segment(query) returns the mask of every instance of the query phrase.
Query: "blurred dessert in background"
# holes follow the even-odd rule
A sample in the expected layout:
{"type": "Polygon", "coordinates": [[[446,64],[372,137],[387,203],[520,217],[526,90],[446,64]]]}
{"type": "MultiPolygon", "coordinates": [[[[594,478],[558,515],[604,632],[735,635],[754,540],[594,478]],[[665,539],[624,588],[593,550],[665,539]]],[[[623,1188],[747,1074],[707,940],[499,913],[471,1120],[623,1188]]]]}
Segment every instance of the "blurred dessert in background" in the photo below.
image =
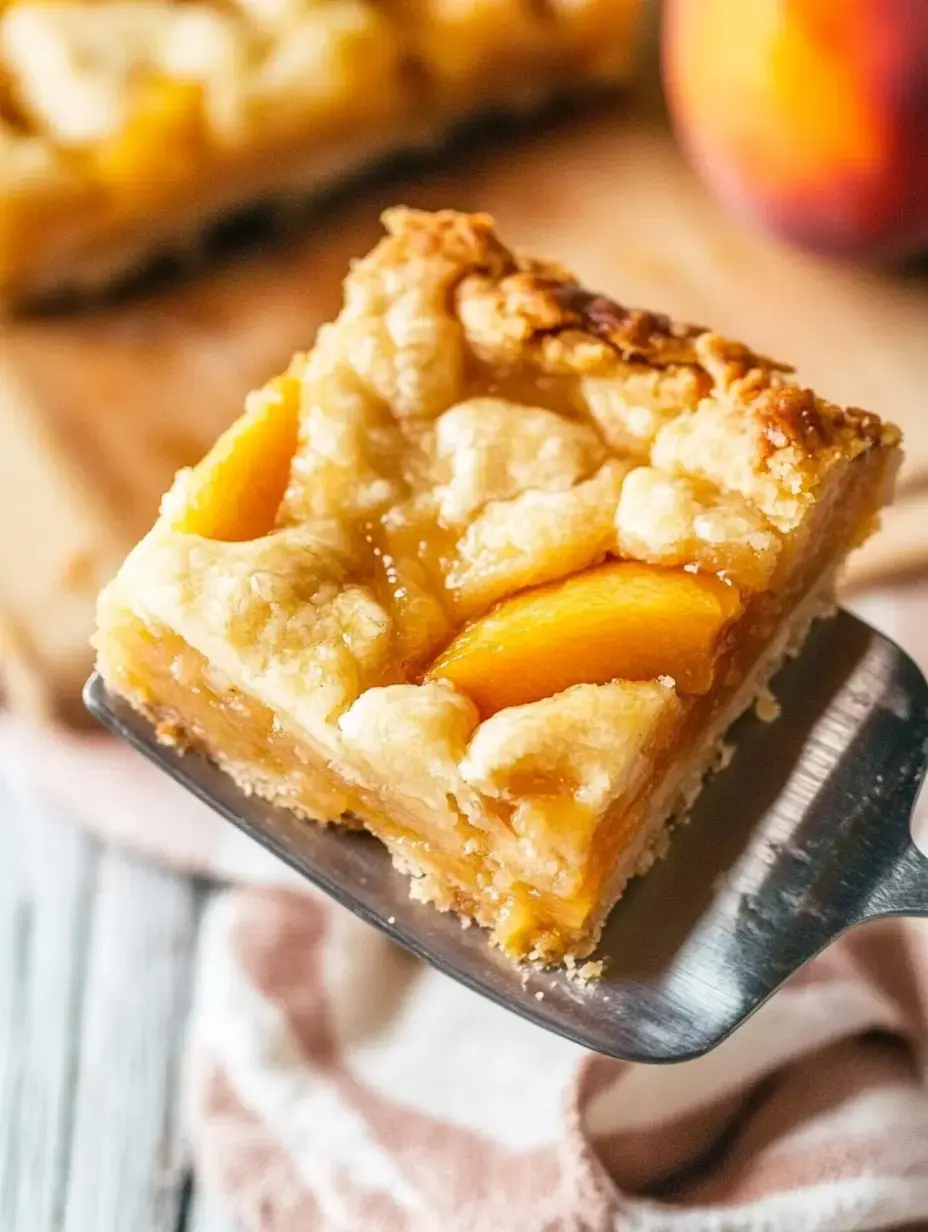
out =
{"type": "Polygon", "coordinates": [[[398,151],[433,146],[469,116],[530,111],[554,98],[620,82],[630,69],[641,0],[235,0],[231,3],[172,3],[165,0],[92,0],[78,3],[13,0],[0,13],[0,295],[10,300],[97,288],[121,279],[158,255],[195,248],[208,222],[256,202],[297,200],[398,151]]]}

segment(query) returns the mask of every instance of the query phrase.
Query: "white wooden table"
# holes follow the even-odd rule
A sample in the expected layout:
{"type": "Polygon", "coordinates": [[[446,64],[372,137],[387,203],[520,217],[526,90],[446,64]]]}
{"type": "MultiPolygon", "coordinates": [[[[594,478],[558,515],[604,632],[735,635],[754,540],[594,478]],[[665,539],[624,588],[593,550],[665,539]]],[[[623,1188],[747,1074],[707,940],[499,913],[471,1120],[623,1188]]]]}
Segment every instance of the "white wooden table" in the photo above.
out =
{"type": "Polygon", "coordinates": [[[0,1231],[5,1232],[232,1232],[231,1224],[200,1196],[191,1169],[179,1122],[178,1077],[198,923],[209,888],[98,844],[9,783],[0,779],[0,1231]]]}

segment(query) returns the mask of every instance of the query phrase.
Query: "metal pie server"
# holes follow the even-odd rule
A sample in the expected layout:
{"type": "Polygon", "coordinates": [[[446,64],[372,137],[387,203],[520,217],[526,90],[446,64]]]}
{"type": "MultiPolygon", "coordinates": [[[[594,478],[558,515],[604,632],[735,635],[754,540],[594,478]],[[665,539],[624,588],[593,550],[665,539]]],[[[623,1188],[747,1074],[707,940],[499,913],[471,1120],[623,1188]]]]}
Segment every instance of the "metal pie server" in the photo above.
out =
{"type": "Polygon", "coordinates": [[[488,945],[485,932],[409,899],[407,879],[394,871],[384,848],[366,834],[311,825],[238,790],[231,780],[201,756],[158,745],[151,726],[93,676],[84,692],[91,713],[237,826],[351,910],[411,951],[468,986],[537,1024],[598,1052],[640,1062],[673,1062],[695,1057],[718,1045],[807,961],[853,925],[891,915],[928,915],[928,862],[911,839],[910,817],[928,763],[928,685],[915,664],[896,645],[847,612],[815,627],[800,658],[785,666],[774,682],[783,713],[772,725],[746,715],[730,733],[737,751],[730,767],[707,782],[688,824],[674,834],[668,856],[645,877],[632,882],[611,917],[595,957],[607,960],[602,978],[583,987],[560,969],[526,974],[488,945]]]}

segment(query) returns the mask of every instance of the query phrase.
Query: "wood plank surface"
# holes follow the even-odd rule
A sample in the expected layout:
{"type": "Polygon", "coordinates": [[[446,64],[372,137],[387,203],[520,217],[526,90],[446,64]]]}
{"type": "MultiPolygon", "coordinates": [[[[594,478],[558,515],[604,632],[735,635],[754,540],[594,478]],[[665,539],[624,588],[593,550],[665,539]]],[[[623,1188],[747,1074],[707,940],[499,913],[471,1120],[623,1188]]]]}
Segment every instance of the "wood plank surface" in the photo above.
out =
{"type": "Polygon", "coordinates": [[[98,849],[71,826],[56,824],[38,810],[27,812],[7,787],[0,799],[0,1027],[0,1226],[7,1232],[50,1232],[61,1229],[72,1139],[74,1082],[76,1078],[89,929],[98,860],[98,849]]]}
{"type": "Polygon", "coordinates": [[[193,1194],[180,1132],[178,1074],[202,887],[95,843],[67,821],[51,814],[9,775],[0,773],[0,1227],[5,1232],[185,1232],[232,1232],[220,1214],[193,1194]]]}
{"type": "Polygon", "coordinates": [[[196,899],[190,884],[161,870],[142,865],[112,848],[102,852],[91,921],[73,1120],[71,1156],[66,1193],[65,1232],[84,1232],[91,1227],[172,1232],[177,1228],[186,1161],[181,1146],[178,1101],[180,1041],[189,999],[192,948],[196,929],[196,899]]]}
{"type": "MultiPolygon", "coordinates": [[[[799,366],[802,376],[828,397],[865,406],[896,419],[908,432],[908,496],[928,509],[928,434],[923,423],[928,371],[928,281],[850,269],[817,261],[736,226],[694,179],[661,118],[635,113],[621,100],[550,128],[491,142],[480,152],[457,155],[430,173],[370,183],[317,214],[302,235],[250,258],[230,262],[210,274],[89,312],[10,323],[0,337],[0,518],[16,532],[0,536],[0,618],[7,691],[18,705],[47,715],[74,699],[91,662],[87,644],[95,590],[151,520],[174,469],[196,459],[240,409],[245,391],[282,367],[294,350],[308,348],[319,323],[335,311],[347,262],[375,241],[380,209],[398,201],[420,206],[491,210],[511,242],[562,259],[588,284],[622,299],[711,325],[799,366]]],[[[898,566],[890,532],[866,563],[870,576],[898,566]]],[[[912,518],[902,528],[906,566],[928,558],[928,537],[911,539],[912,518]]]]}
{"type": "Polygon", "coordinates": [[[230,1222],[228,1216],[199,1191],[192,1200],[183,1232],[236,1232],[236,1226],[230,1222]]]}

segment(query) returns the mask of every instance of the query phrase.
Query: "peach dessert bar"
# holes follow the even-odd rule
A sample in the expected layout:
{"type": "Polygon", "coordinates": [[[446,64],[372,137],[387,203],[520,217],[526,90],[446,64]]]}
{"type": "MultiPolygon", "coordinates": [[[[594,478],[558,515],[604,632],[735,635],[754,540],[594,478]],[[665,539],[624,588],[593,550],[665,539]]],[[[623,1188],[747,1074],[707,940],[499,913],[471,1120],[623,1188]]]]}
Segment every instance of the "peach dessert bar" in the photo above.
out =
{"type": "Polygon", "coordinates": [[[642,0],[275,0],[8,0],[0,5],[0,296],[17,300],[106,285],[162,252],[193,247],[207,222],[255,202],[298,199],[398,150],[432,146],[469,115],[530,110],[558,96],[620,83],[630,70],[642,0]]]}
{"type": "Polygon", "coordinates": [[[762,694],[784,654],[800,645],[812,618],[829,608],[840,561],[873,530],[899,460],[899,432],[870,413],[834,406],[793,382],[788,369],[716,334],[586,292],[561,266],[509,252],[486,216],[392,210],[385,216],[388,236],[348,274],[341,315],[319,332],[313,349],[246,401],[245,412],[196,467],[179,473],[151,530],[100,597],[96,649],[104,681],[154,722],[161,738],[206,752],[241,786],[309,819],[365,826],[386,845],[418,897],[479,922],[513,958],[551,961],[588,954],[631,875],[645,871],[712,767],[729,724],[762,694]]]}

